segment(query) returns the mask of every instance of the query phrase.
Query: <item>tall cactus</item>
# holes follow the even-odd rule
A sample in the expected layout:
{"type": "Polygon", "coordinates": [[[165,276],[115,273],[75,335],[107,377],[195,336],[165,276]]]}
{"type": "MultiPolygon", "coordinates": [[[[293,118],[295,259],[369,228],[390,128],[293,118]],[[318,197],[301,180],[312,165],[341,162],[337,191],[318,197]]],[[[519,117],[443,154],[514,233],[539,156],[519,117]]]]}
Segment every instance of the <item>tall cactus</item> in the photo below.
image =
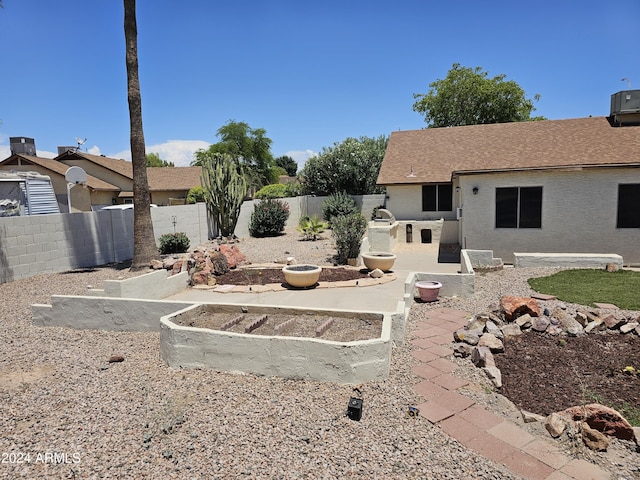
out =
{"type": "Polygon", "coordinates": [[[229,237],[233,235],[247,188],[246,182],[241,168],[230,154],[208,153],[201,156],[202,162],[202,172],[201,181],[208,213],[217,226],[218,234],[223,237],[229,237]]]}

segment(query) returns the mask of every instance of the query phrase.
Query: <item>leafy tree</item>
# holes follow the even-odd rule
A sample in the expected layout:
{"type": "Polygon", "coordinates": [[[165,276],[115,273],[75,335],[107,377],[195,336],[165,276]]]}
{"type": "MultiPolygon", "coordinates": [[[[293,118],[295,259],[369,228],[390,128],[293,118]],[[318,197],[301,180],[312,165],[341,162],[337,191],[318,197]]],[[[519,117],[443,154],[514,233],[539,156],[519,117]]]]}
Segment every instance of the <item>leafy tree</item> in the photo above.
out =
{"type": "Polygon", "coordinates": [[[377,178],[386,149],[388,140],[387,136],[382,135],[376,138],[360,137],[359,139],[349,138],[328,148],[323,148],[321,153],[308,159],[300,174],[304,179],[303,189],[305,194],[327,195],[337,192],[345,192],[352,195],[370,194],[384,192],[383,188],[376,185],[377,178]]]}
{"type": "Polygon", "coordinates": [[[192,165],[202,165],[203,155],[215,153],[228,154],[242,167],[247,177],[248,186],[253,187],[257,189],[265,185],[277,182],[277,175],[274,169],[274,159],[270,150],[272,141],[266,135],[266,130],[261,128],[253,129],[247,123],[230,120],[216,131],[221,141],[212,145],[206,150],[200,150],[195,153],[195,160],[192,165]]]}
{"type": "Polygon", "coordinates": [[[288,176],[296,176],[298,165],[296,161],[290,156],[283,155],[275,159],[275,165],[279,167],[283,168],[288,176]]]}
{"type": "Polygon", "coordinates": [[[247,188],[242,168],[236,163],[231,155],[222,153],[208,153],[201,155],[202,165],[202,174],[201,181],[208,213],[217,226],[219,235],[223,237],[229,237],[233,235],[247,188]]]}
{"type": "Polygon", "coordinates": [[[132,157],[133,179],[134,218],[134,248],[131,268],[135,270],[148,267],[158,251],[156,246],[150,209],[150,197],[146,169],[145,144],[143,130],[140,86],[138,69],[136,6],[135,0],[124,0],[124,26],[126,50],[126,62],[130,127],[130,144],[132,157]]]}
{"type": "Polygon", "coordinates": [[[158,153],[153,152],[146,154],[146,167],[175,167],[174,163],[166,161],[161,159],[158,153]]]}
{"type": "MultiPolygon", "coordinates": [[[[480,67],[468,68],[454,62],[445,79],[439,79],[430,84],[428,94],[414,93],[413,110],[424,115],[428,127],[442,127],[513,122],[544,119],[542,117],[531,117],[531,113],[536,110],[532,100],[526,98],[524,90],[513,80],[507,81],[505,73],[489,79],[488,73],[480,67]]],[[[537,93],[533,100],[538,101],[540,97],[537,93]]]]}

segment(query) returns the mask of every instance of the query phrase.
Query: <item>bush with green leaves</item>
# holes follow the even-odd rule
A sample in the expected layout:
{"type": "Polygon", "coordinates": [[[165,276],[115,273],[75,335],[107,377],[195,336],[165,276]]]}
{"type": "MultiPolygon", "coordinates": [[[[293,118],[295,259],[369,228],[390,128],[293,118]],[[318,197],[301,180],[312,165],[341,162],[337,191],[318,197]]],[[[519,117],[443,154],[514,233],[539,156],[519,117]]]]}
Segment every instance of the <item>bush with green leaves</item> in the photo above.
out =
{"type": "Polygon", "coordinates": [[[188,191],[187,198],[187,204],[194,204],[200,202],[205,202],[205,197],[203,189],[200,185],[192,188],[188,191]]]}
{"type": "Polygon", "coordinates": [[[260,199],[279,198],[283,198],[287,196],[287,186],[284,184],[271,184],[263,187],[254,194],[254,198],[260,199]]]}
{"type": "Polygon", "coordinates": [[[184,232],[179,232],[175,233],[169,233],[161,235],[159,241],[160,245],[159,249],[161,254],[185,253],[189,249],[190,243],[189,239],[184,232]]]}
{"type": "Polygon", "coordinates": [[[332,217],[341,216],[359,213],[359,209],[351,196],[344,192],[340,192],[329,195],[324,201],[322,205],[323,215],[324,220],[325,220],[332,224],[332,217]]]}
{"type": "Polygon", "coordinates": [[[315,215],[311,217],[304,216],[300,219],[299,224],[297,228],[303,235],[305,240],[309,240],[313,241],[317,240],[318,236],[322,233],[328,228],[328,224],[320,219],[315,215]]]}
{"type": "Polygon", "coordinates": [[[346,264],[348,259],[357,258],[359,254],[363,237],[367,227],[367,221],[363,215],[358,212],[345,215],[336,216],[331,219],[332,231],[336,246],[337,252],[337,259],[339,264],[346,264]]]}
{"type": "Polygon", "coordinates": [[[284,229],[285,225],[290,213],[288,203],[277,199],[265,199],[254,205],[254,210],[251,216],[249,226],[249,232],[251,236],[256,237],[278,236],[284,229]]]}
{"type": "Polygon", "coordinates": [[[254,197],[258,199],[278,198],[293,197],[299,196],[301,192],[301,185],[297,182],[291,182],[293,183],[281,184],[271,184],[263,187],[255,193],[254,197]]]}

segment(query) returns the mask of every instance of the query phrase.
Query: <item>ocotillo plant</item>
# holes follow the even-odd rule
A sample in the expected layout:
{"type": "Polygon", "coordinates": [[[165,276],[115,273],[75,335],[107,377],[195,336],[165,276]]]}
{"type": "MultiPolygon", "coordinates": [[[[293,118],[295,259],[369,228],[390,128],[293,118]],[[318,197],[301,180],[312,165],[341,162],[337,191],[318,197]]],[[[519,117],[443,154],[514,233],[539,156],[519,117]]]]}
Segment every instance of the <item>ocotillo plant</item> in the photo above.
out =
{"type": "Polygon", "coordinates": [[[212,153],[203,158],[201,180],[208,212],[217,225],[219,236],[228,237],[233,235],[239,216],[241,206],[247,190],[247,186],[241,166],[228,154],[212,153]]]}

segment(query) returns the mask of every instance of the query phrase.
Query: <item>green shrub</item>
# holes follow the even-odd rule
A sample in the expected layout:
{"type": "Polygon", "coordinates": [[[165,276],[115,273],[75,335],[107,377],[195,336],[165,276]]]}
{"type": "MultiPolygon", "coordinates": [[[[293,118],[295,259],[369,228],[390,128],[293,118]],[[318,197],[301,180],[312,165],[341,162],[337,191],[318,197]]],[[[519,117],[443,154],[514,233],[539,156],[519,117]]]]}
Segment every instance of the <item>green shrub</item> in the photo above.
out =
{"type": "Polygon", "coordinates": [[[315,241],[317,238],[328,226],[327,222],[322,221],[316,216],[311,217],[305,216],[300,219],[299,224],[297,228],[304,236],[305,240],[310,240],[315,241]]]}
{"type": "Polygon", "coordinates": [[[374,207],[372,211],[371,220],[375,220],[377,215],[378,210],[384,208],[383,205],[379,205],[375,207],[374,207]]]}
{"type": "Polygon", "coordinates": [[[362,240],[367,226],[367,222],[363,215],[359,213],[353,213],[346,215],[339,215],[331,219],[332,233],[336,244],[338,264],[347,264],[347,259],[359,257],[360,249],[362,240]]]}
{"type": "Polygon", "coordinates": [[[205,201],[205,198],[203,190],[201,186],[197,186],[192,188],[188,191],[187,198],[187,202],[188,204],[192,204],[205,201]]]}
{"type": "Polygon", "coordinates": [[[263,187],[255,193],[254,198],[259,199],[294,197],[299,196],[301,192],[301,185],[297,182],[293,182],[286,184],[270,184],[263,187]]]}
{"type": "Polygon", "coordinates": [[[159,249],[161,254],[165,254],[182,253],[187,252],[190,245],[190,241],[184,232],[179,232],[177,233],[170,233],[161,235],[159,241],[160,245],[159,249]]]}
{"type": "Polygon", "coordinates": [[[274,199],[267,199],[261,201],[254,206],[249,225],[249,232],[251,236],[256,237],[276,236],[284,230],[285,224],[289,216],[289,205],[285,201],[274,199]]]}
{"type": "Polygon", "coordinates": [[[284,184],[270,184],[263,187],[254,194],[254,198],[261,199],[282,198],[287,196],[287,186],[284,184]]]}
{"type": "Polygon", "coordinates": [[[325,199],[322,205],[323,215],[324,220],[332,223],[332,217],[342,216],[359,213],[359,210],[353,198],[344,192],[341,192],[329,195],[327,199],[325,199]]]}
{"type": "Polygon", "coordinates": [[[302,186],[299,182],[295,181],[297,182],[293,182],[285,184],[287,188],[286,195],[288,197],[293,197],[300,196],[302,193],[302,186]]]}

